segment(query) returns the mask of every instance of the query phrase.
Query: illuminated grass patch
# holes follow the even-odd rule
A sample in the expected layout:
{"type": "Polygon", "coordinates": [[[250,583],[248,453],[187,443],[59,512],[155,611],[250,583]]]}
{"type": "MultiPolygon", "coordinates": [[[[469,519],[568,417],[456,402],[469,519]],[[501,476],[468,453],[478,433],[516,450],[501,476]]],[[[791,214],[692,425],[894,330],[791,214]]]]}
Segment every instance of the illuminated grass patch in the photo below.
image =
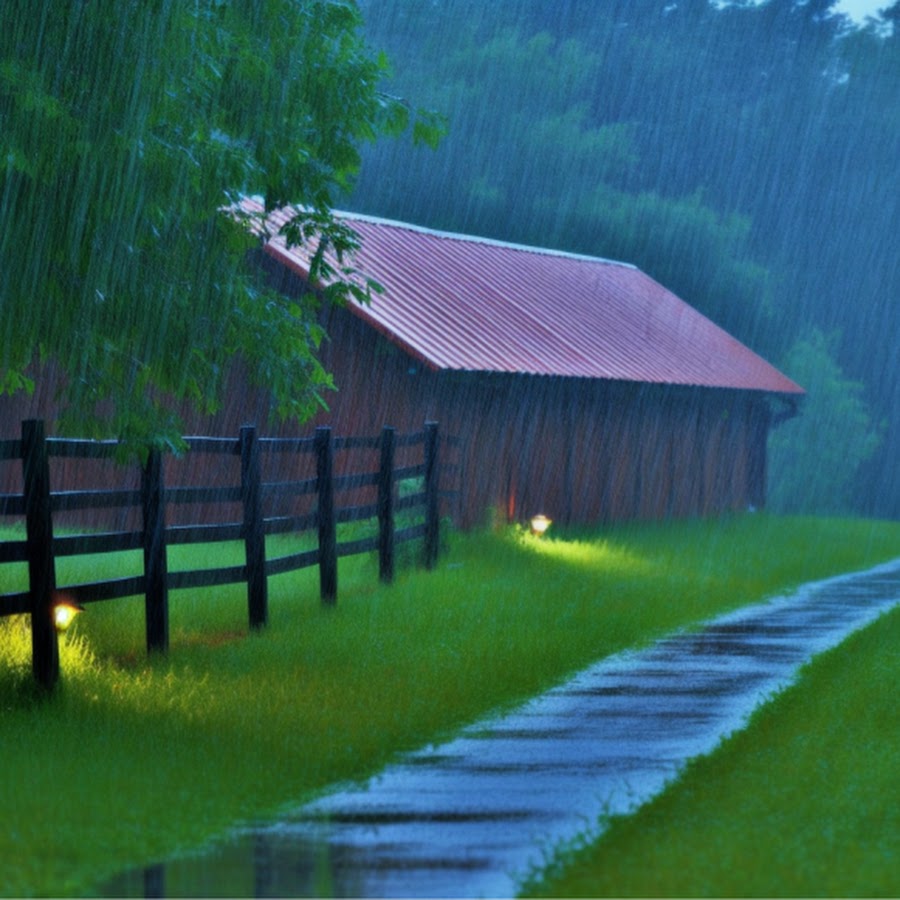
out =
{"type": "MultiPolygon", "coordinates": [[[[80,895],[105,876],[193,848],[245,820],[271,816],[342,779],[365,777],[401,752],[448,736],[465,724],[548,687],[599,658],[723,611],[807,581],[875,564],[900,553],[900,526],[889,523],[788,519],[756,515],[718,521],[571,532],[557,528],[540,540],[516,530],[453,535],[436,571],[402,568],[393,587],[379,585],[374,555],[341,559],[339,604],[324,609],[318,600],[318,572],[310,569],[270,579],[270,625],[260,633],[248,634],[245,587],[172,592],[170,654],[146,657],[142,598],[90,604],[64,638],[61,689],[51,700],[37,701],[29,683],[30,645],[21,619],[0,622],[0,721],[5,767],[0,806],[15,826],[0,832],[0,856],[4,861],[0,895],[80,895]]],[[[119,574],[109,557],[78,561],[95,573],[119,574]]],[[[239,544],[216,549],[224,564],[233,564],[239,544]]],[[[170,569],[182,567],[172,551],[170,569]]]]}

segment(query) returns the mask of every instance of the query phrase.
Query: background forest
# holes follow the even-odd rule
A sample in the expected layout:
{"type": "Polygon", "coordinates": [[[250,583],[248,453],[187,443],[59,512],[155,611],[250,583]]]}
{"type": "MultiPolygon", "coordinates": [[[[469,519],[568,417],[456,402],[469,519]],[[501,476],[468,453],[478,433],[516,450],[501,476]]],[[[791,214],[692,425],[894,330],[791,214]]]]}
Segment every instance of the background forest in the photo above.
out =
{"type": "Polygon", "coordinates": [[[770,505],[776,509],[900,516],[900,420],[900,272],[897,249],[900,181],[900,2],[860,28],[834,11],[834,0],[775,0],[714,6],[700,0],[362,0],[368,41],[392,59],[390,92],[446,113],[450,131],[437,151],[386,141],[367,148],[357,187],[343,205],[359,211],[429,226],[632,261],[808,388],[802,416],[777,428],[771,442],[770,505]]]}

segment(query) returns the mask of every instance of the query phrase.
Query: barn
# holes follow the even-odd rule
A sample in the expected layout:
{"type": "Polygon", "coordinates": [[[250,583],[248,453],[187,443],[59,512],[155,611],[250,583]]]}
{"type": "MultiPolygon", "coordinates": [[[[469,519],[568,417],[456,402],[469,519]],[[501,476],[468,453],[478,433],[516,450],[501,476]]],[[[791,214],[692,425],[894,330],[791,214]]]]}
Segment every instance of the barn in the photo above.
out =
{"type": "MultiPolygon", "coordinates": [[[[414,431],[427,419],[439,422],[443,434],[452,436],[457,450],[449,512],[463,528],[483,522],[489,510],[512,522],[542,513],[564,524],[704,516],[765,505],[767,435],[777,421],[795,414],[802,388],[636,267],[621,262],[443,232],[354,214],[341,215],[363,240],[354,265],[385,288],[370,304],[325,309],[324,323],[330,338],[321,354],[338,387],[314,425],[330,424],[337,433],[374,433],[384,424],[414,431]]],[[[291,296],[309,290],[309,254],[277,237],[266,243],[259,260],[279,290],[291,296]]],[[[291,214],[287,209],[274,214],[270,226],[273,233],[291,214]]]]}
{"type": "MultiPolygon", "coordinates": [[[[353,264],[384,287],[371,304],[324,308],[321,316],[329,338],[320,353],[339,390],[327,395],[328,408],[302,430],[329,424],[337,435],[374,435],[387,423],[401,432],[419,431],[426,420],[438,421],[443,437],[445,511],[464,529],[483,523],[490,516],[521,522],[540,512],[563,524],[694,517],[765,506],[767,433],[780,420],[795,414],[803,389],[635,266],[615,261],[437,231],[355,214],[339,214],[360,236],[363,244],[353,264]]],[[[265,393],[248,389],[236,367],[232,375],[229,403],[214,420],[188,419],[191,432],[234,436],[247,421],[266,427],[269,403],[265,393]]],[[[282,293],[295,296],[309,291],[309,253],[275,236],[256,255],[255,261],[282,293]]],[[[45,385],[34,397],[4,400],[0,436],[16,437],[22,417],[53,417],[52,391],[45,385]]],[[[274,234],[291,213],[286,209],[272,214],[270,229],[274,234]]],[[[78,488],[82,474],[65,470],[59,483],[78,488]]],[[[296,433],[296,426],[285,426],[280,433],[296,433]]],[[[251,212],[262,208],[247,200],[251,212]]]]}

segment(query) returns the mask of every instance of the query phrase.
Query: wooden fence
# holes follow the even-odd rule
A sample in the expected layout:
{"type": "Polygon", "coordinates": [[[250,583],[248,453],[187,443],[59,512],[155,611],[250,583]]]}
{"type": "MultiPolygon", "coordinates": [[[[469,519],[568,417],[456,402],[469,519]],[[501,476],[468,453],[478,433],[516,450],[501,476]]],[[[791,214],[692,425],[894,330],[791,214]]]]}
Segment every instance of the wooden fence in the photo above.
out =
{"type": "Polygon", "coordinates": [[[333,437],[329,428],[317,428],[313,438],[260,438],[254,426],[242,427],[239,438],[186,437],[188,453],[240,457],[239,485],[166,487],[164,455],[153,449],[141,469],[138,489],[52,491],[49,460],[54,457],[84,460],[115,458],[118,442],[47,438],[42,420],[23,421],[21,440],[0,440],[0,462],[22,460],[23,493],[0,493],[0,516],[25,520],[25,539],[0,542],[0,563],[27,563],[29,589],[19,593],[0,593],[0,616],[31,613],[33,673],[39,684],[51,689],[59,678],[58,644],[54,618],[56,604],[62,593],[81,604],[144,594],[148,651],[166,651],[169,642],[168,591],[246,582],[249,628],[263,627],[268,617],[268,577],[318,564],[321,602],[333,605],[338,597],[338,557],[378,550],[379,576],[386,583],[394,578],[395,545],[422,537],[425,566],[432,568],[437,561],[439,546],[439,437],[437,423],[427,422],[422,432],[401,436],[387,426],[378,437],[333,437]],[[118,551],[143,550],[143,574],[118,579],[62,586],[56,583],[56,558],[118,551]],[[167,545],[243,541],[246,563],[236,566],[172,572],[167,569],[167,545]],[[138,508],[140,524],[136,529],[54,536],[54,514],[123,507],[138,508]],[[240,521],[166,526],[167,509],[189,504],[223,504],[240,507],[240,521]],[[262,458],[275,455],[304,456],[314,457],[313,477],[283,481],[263,481],[262,458]],[[316,532],[316,548],[270,559],[266,555],[266,535],[316,532]],[[366,450],[378,457],[377,471],[335,474],[335,453],[350,450],[366,450]],[[310,512],[265,516],[268,498],[311,497],[310,512]],[[338,542],[337,524],[377,518],[377,536],[338,542]],[[338,507],[335,494],[346,491],[358,497],[363,489],[376,492],[376,503],[338,507]],[[396,466],[396,455],[399,448],[421,448],[421,463],[396,466]],[[422,511],[421,520],[398,530],[394,514],[414,507],[422,511]],[[406,496],[398,496],[397,483],[410,478],[421,488],[406,496]]]}

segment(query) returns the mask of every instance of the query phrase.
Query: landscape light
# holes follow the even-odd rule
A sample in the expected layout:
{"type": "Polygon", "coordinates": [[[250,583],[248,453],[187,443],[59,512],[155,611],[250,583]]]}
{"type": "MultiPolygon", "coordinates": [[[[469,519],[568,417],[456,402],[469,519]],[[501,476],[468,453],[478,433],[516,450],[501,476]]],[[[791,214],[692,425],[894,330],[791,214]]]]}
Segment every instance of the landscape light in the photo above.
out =
{"type": "Polygon", "coordinates": [[[542,514],[534,516],[531,520],[531,532],[537,536],[541,536],[545,533],[552,523],[552,520],[542,514]]]}
{"type": "Polygon", "coordinates": [[[67,599],[59,602],[54,605],[54,622],[57,632],[65,632],[71,624],[77,614],[84,611],[84,606],[67,599]]]}

